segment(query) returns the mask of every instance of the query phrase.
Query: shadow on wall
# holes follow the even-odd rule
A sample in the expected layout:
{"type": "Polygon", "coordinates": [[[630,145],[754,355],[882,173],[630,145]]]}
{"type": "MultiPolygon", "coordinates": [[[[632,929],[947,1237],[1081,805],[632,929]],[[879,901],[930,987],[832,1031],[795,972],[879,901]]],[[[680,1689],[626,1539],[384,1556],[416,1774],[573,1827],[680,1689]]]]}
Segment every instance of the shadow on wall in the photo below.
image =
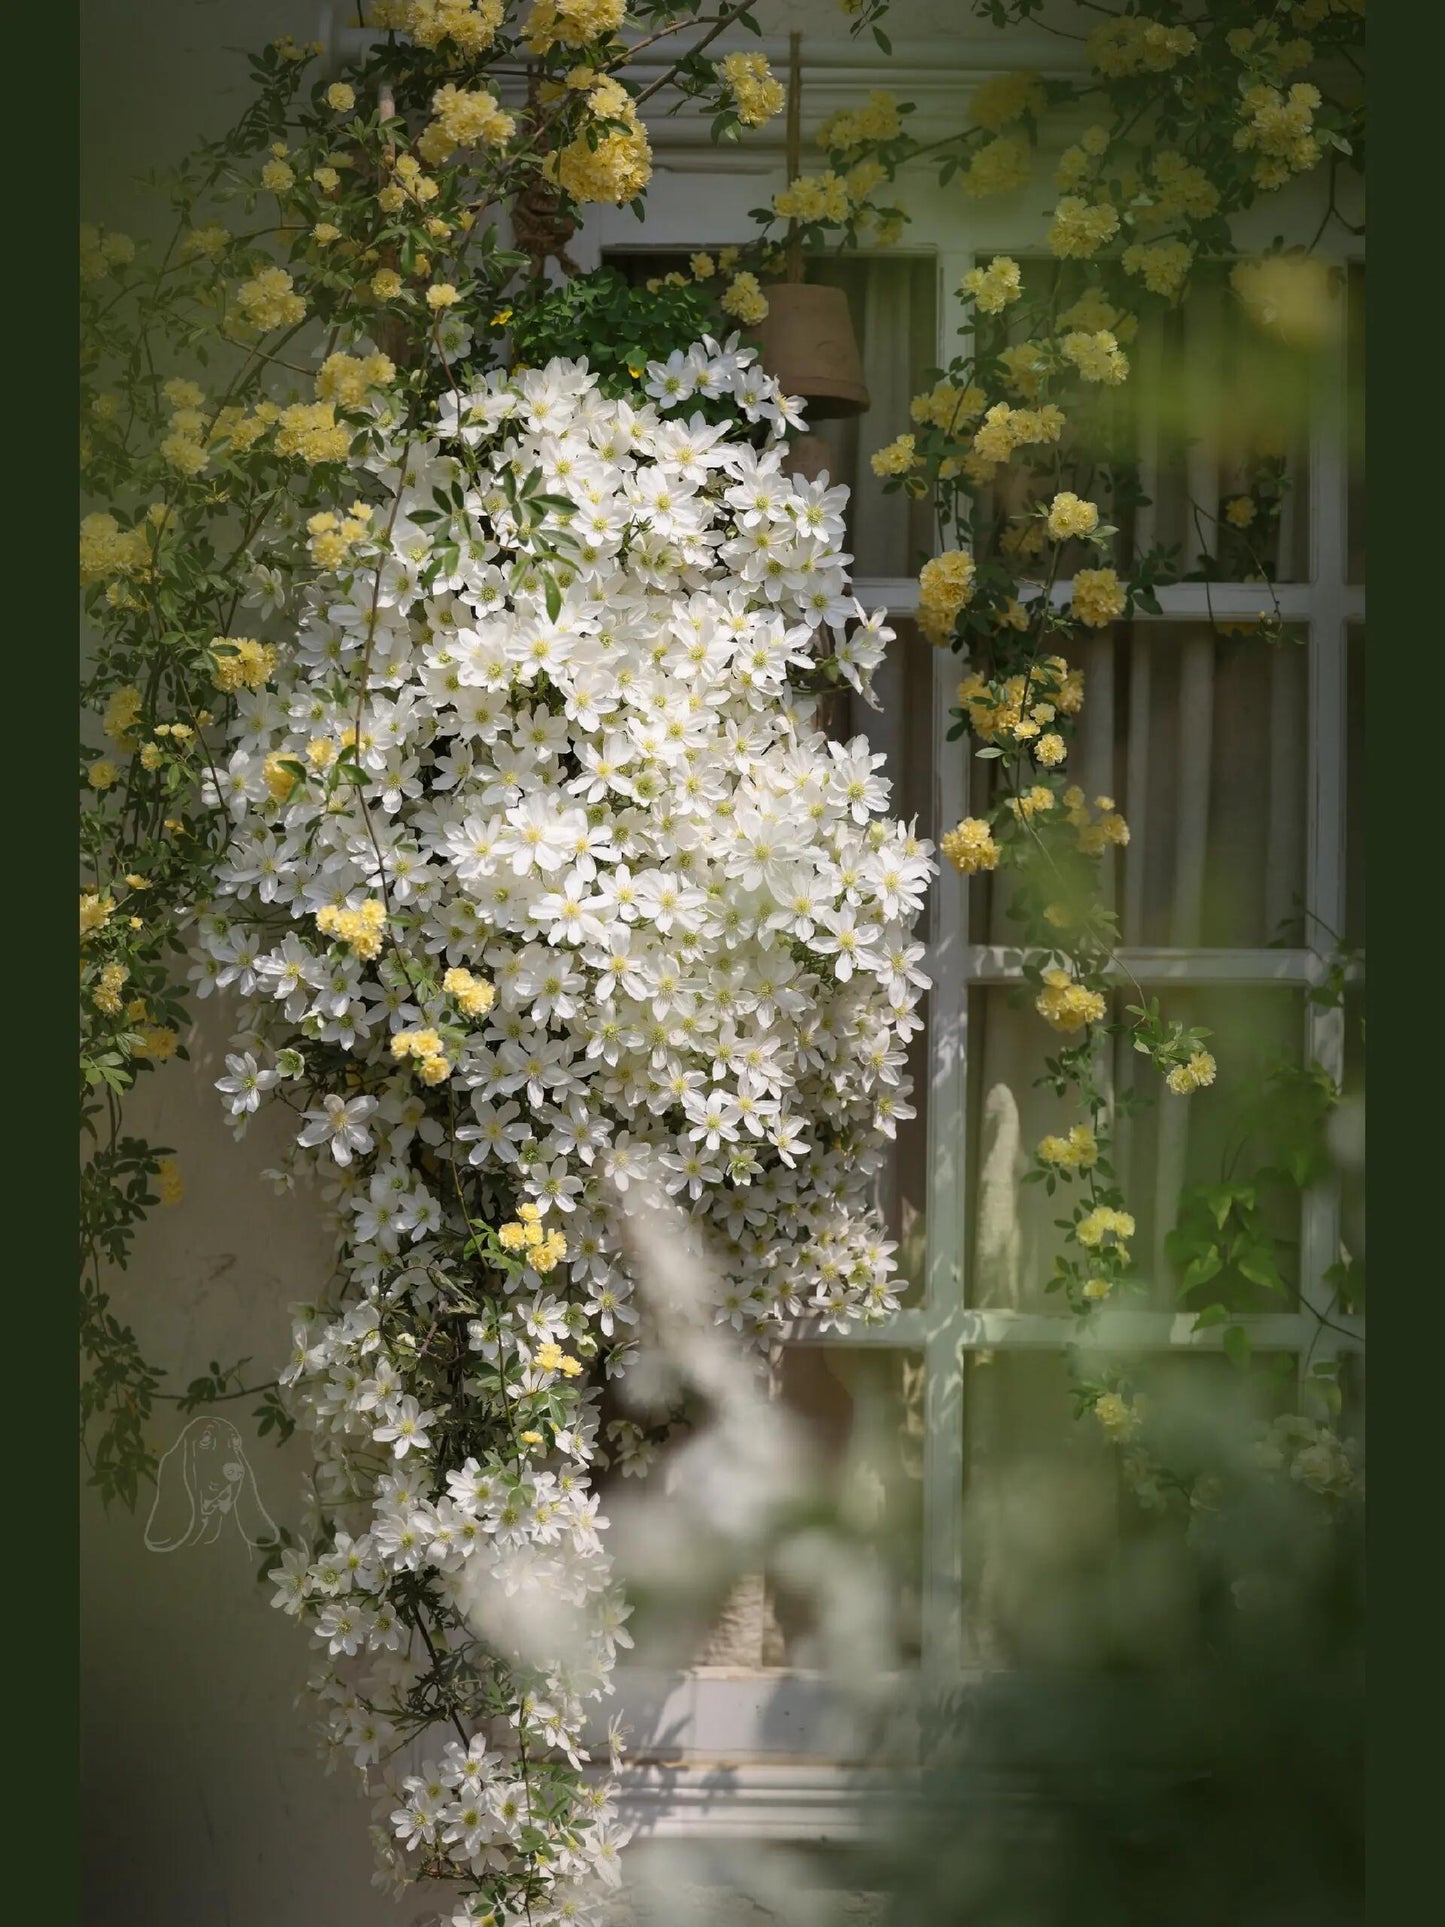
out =
{"type": "MultiPolygon", "coordinates": [[[[294,1706],[309,1663],[307,1643],[255,1579],[261,1556],[252,1546],[272,1522],[293,1523],[309,1452],[299,1438],[281,1449],[257,1435],[247,1399],[189,1417],[158,1405],[152,1443],[166,1457],[159,1486],[145,1489],[135,1512],[104,1510],[91,1490],[82,1492],[83,1917],[89,1927],[197,1927],[197,1923],[305,1927],[336,1918],[407,1922],[422,1906],[396,1908],[372,1887],[367,1808],[348,1773],[326,1777],[305,1713],[294,1706]]],[[[211,1083],[220,1070],[230,1013],[204,1003],[190,1063],[172,1062],[140,1088],[131,1113],[137,1128],[177,1148],[186,1196],[142,1227],[132,1268],[115,1283],[116,1312],[134,1327],[145,1355],[172,1368],[167,1384],[182,1385],[212,1360],[251,1356],[247,1382],[269,1379],[289,1348],[288,1303],[316,1294],[329,1274],[329,1244],[312,1196],[276,1196],[259,1173],[276,1162],[287,1124],[277,1111],[234,1144],[211,1083]]]]}

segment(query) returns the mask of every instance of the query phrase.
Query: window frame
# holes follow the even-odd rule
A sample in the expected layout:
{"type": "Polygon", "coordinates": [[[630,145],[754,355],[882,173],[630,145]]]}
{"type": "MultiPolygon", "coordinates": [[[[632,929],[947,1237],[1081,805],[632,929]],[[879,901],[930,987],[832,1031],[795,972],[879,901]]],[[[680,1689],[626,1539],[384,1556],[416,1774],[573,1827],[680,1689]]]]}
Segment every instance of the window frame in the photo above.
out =
{"type": "MultiPolygon", "coordinates": [[[[971,939],[966,881],[942,865],[925,964],[930,976],[925,1291],[884,1326],[838,1335],[805,1318],[785,1328],[785,1342],[801,1346],[872,1346],[921,1354],[924,1364],[922,1655],[897,1684],[958,1685],[980,1675],[964,1663],[965,1361],[978,1351],[1061,1352],[1077,1339],[1078,1321],[1068,1316],[967,1305],[969,992],[1022,979],[1023,952],[971,939]]],[[[907,1767],[876,1768],[835,1740],[831,1753],[808,1750],[838,1712],[824,1679],[794,1670],[701,1668],[667,1675],[619,1666],[615,1704],[632,1733],[621,1798],[624,1814],[650,1835],[824,1840],[858,1837],[874,1786],[897,1790],[907,1767]]],[[[1121,958],[1142,986],[1317,988],[1331,967],[1320,929],[1345,930],[1348,632],[1365,619],[1365,589],[1348,581],[1346,372],[1348,303],[1343,276],[1365,256],[1355,241],[1318,255],[1341,272],[1331,335],[1316,360],[1309,426],[1308,569],[1304,580],[1275,585],[1272,598],[1282,621],[1304,627],[1308,651],[1305,942],[1301,948],[1126,948],[1121,958]]],[[[571,250],[584,268],[626,248],[692,248],[749,228],[745,210],[784,182],[780,143],[767,135],[724,153],[704,146],[677,121],[650,120],[657,162],[646,228],[603,209],[580,229],[571,250]]],[[[924,178],[908,182],[911,253],[930,252],[937,263],[938,363],[950,359],[966,319],[957,291],[967,269],[997,252],[1041,252],[1045,218],[1020,195],[978,207],[924,178]]],[[[1302,1199],[1300,1309],[1238,1316],[1256,1348],[1320,1360],[1363,1349],[1364,1319],[1331,1309],[1324,1274],[1340,1250],[1341,1188],[1337,1175],[1302,1199]]],[[[920,135],[954,125],[972,87],[1000,68],[1029,64],[1062,74],[1058,42],[1021,31],[996,45],[950,39],[902,47],[888,78],[921,108],[914,124],[920,135]]],[[[1221,1349],[1222,1328],[1196,1329],[1192,1313],[1119,1307],[1095,1312],[1089,1330],[1102,1342],[1160,1354],[1221,1349]]],[[[946,742],[960,659],[933,651],[932,803],[939,827],[966,815],[969,760],[964,746],[946,742]]],[[[1183,583],[1158,590],[1159,614],[1136,611],[1133,621],[1160,629],[1260,614],[1259,585],[1183,583]]],[[[807,128],[841,105],[857,105],[879,77],[867,50],[830,44],[805,67],[807,128]]],[[[1235,224],[1240,249],[1264,245],[1280,230],[1313,235],[1325,202],[1319,185],[1298,183],[1235,224]]],[[[1303,1048],[1338,1084],[1344,1072],[1345,1010],[1306,1003],[1303,1048]]],[[[852,586],[862,604],[903,618],[917,614],[917,578],[858,577],[852,586]]],[[[748,41],[781,61],[784,43],[748,41]]],[[[1035,179],[1051,170],[1052,150],[1041,149],[1035,179]]],[[[1051,592],[1062,605],[1072,589],[1063,581],[1051,592]]]]}

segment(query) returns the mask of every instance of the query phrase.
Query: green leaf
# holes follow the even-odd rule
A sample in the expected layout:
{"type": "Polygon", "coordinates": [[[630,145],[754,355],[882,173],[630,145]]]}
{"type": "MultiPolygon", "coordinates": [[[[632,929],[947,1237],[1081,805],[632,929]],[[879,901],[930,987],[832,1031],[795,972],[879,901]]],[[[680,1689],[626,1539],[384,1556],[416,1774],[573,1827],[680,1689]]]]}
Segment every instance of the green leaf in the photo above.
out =
{"type": "Polygon", "coordinates": [[[1226,1330],[1222,1339],[1222,1347],[1225,1354],[1238,1368],[1243,1369],[1247,1366],[1252,1352],[1252,1346],[1248,1331],[1243,1326],[1235,1325],[1226,1330]]]}
{"type": "Polygon", "coordinates": [[[1209,1280],[1220,1272],[1223,1262],[1220,1252],[1215,1246],[1210,1246],[1188,1264],[1183,1275],[1183,1286],[1187,1291],[1209,1280]]]}

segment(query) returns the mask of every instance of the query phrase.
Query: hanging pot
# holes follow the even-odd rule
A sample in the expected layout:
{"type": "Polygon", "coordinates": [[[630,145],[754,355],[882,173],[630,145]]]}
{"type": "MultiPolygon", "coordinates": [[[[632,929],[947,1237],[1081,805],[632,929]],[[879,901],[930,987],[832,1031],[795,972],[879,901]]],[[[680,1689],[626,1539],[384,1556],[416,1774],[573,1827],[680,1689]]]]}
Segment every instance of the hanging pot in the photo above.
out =
{"type": "Polygon", "coordinates": [[[783,282],[766,288],[770,312],[753,330],[764,369],[778,380],[784,392],[805,399],[809,420],[860,414],[871,405],[845,293],[842,289],[799,282],[783,282]]]}

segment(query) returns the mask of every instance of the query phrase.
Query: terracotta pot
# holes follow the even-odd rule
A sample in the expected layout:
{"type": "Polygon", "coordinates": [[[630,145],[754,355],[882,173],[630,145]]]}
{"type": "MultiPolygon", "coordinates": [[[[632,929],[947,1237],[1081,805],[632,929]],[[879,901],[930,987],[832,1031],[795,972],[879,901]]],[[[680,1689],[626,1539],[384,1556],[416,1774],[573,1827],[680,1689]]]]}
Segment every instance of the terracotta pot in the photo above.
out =
{"type": "Polygon", "coordinates": [[[784,283],[765,288],[770,312],[753,332],[765,370],[777,379],[786,392],[805,399],[809,420],[863,413],[870,405],[846,295],[841,289],[804,283],[784,283]]]}

